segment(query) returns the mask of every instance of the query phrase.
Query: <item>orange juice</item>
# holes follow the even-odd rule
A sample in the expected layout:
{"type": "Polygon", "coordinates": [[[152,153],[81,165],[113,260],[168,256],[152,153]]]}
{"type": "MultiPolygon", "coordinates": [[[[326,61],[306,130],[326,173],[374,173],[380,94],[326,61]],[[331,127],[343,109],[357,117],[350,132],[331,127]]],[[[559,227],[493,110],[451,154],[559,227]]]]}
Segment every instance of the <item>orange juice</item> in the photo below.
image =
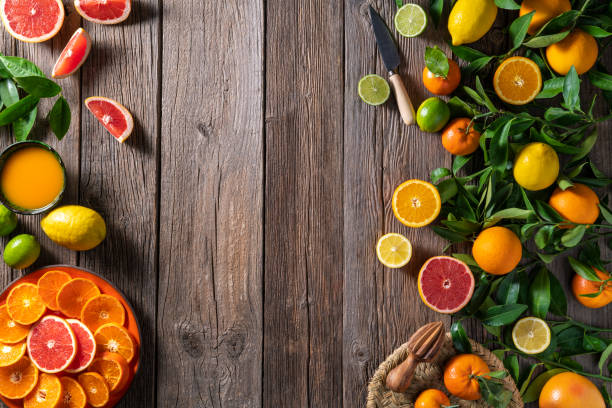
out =
{"type": "Polygon", "coordinates": [[[64,188],[64,172],[57,157],[50,151],[41,147],[24,147],[9,155],[0,174],[0,187],[5,198],[15,206],[30,210],[43,208],[55,201],[64,188]]]}

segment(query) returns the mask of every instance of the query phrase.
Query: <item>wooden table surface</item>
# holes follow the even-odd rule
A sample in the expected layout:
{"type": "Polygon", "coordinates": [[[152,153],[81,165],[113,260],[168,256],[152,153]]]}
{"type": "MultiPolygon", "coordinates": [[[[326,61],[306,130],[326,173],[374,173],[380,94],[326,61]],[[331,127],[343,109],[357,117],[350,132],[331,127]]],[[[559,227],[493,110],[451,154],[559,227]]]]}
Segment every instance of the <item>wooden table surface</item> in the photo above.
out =
{"type": "MultiPolygon", "coordinates": [[[[57,148],[67,165],[69,184],[64,203],[78,203],[101,211],[110,230],[105,243],[91,252],[77,253],[56,247],[40,230],[38,217],[20,217],[21,228],[38,236],[44,252],[34,267],[62,263],[87,267],[107,277],[126,293],[142,323],[144,355],[140,375],[120,407],[364,407],[367,382],[380,362],[426,321],[452,319],[432,312],[418,298],[415,275],[426,258],[440,253],[446,244],[429,229],[407,230],[393,216],[389,202],[395,186],[409,178],[428,179],[430,170],[452,164],[438,137],[402,124],[393,101],[377,108],[366,106],[357,95],[357,81],[367,73],[385,74],[366,11],[372,3],[389,22],[397,8],[392,0],[266,0],[186,1],[135,0],[131,17],[116,27],[82,23],[71,2],[66,2],[67,18],[60,35],[45,44],[21,44],[2,31],[0,48],[4,54],[29,57],[48,73],[69,37],[82,24],[95,40],[91,55],[78,75],[60,81],[73,112],[73,126],[64,140],[57,143],[43,125],[33,135],[57,148]],[[137,125],[131,140],[120,146],[84,108],[82,100],[96,94],[118,99],[133,112],[137,125]],[[404,232],[414,243],[415,255],[408,268],[398,271],[385,269],[377,261],[373,245],[386,232],[404,232]]],[[[416,105],[429,96],[420,81],[425,45],[437,44],[447,51],[445,30],[430,27],[418,39],[398,39],[404,58],[401,71],[416,105]]],[[[476,47],[490,51],[508,49],[505,31],[511,12],[502,12],[493,30],[476,47]]],[[[587,323],[611,326],[612,308],[590,311],[571,298],[570,314],[587,323]]],[[[594,162],[610,175],[611,124],[602,125],[594,162]]],[[[566,285],[571,274],[567,262],[557,262],[554,270],[566,285]]],[[[2,265],[2,283],[6,284],[29,271],[12,271],[2,265]]],[[[483,330],[476,325],[468,327],[470,336],[482,340],[483,330]]],[[[2,133],[3,146],[11,142],[7,133],[2,133]]]]}

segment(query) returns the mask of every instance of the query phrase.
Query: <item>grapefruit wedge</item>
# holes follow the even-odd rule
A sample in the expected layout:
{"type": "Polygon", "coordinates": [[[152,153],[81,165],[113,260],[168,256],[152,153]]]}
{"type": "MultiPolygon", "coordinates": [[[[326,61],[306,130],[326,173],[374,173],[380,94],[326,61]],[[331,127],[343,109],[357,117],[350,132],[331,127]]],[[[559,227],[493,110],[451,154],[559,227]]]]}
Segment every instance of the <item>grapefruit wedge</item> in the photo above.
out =
{"type": "Polygon", "coordinates": [[[109,98],[96,96],[85,99],[85,105],[90,111],[110,133],[114,136],[116,140],[122,143],[130,136],[133,130],[134,124],[132,116],[126,108],[118,102],[109,98]]]}
{"type": "Polygon", "coordinates": [[[129,17],[131,10],[131,0],[75,0],[74,4],[77,11],[83,18],[92,22],[102,24],[116,24],[124,21],[129,17]]]}
{"type": "Polygon", "coordinates": [[[52,71],[52,77],[55,78],[61,79],[69,76],[76,72],[84,63],[90,53],[92,41],[88,33],[83,28],[79,28],[73,35],[60,55],[52,71]]]}
{"type": "Polygon", "coordinates": [[[96,343],[92,332],[82,323],[78,320],[74,319],[68,319],[67,321],[74,333],[77,340],[77,353],[73,361],[65,370],[67,373],[78,373],[88,368],[94,359],[96,352],[96,343]]]}
{"type": "Polygon", "coordinates": [[[0,14],[7,31],[15,38],[21,41],[33,43],[37,43],[46,41],[52,38],[58,33],[63,24],[65,15],[63,4],[61,0],[0,0],[0,14]]]}
{"type": "Polygon", "coordinates": [[[50,315],[45,317],[31,329],[27,339],[28,353],[33,364],[41,371],[47,373],[58,373],[68,368],[76,356],[78,347],[76,337],[70,325],[64,320],[56,316],[50,315]]]}
{"type": "Polygon", "coordinates": [[[463,262],[455,258],[444,256],[436,256],[427,260],[420,270],[418,278],[418,288],[421,298],[426,305],[438,313],[449,314],[455,313],[462,309],[469,301],[472,297],[475,285],[475,281],[472,273],[468,266],[463,262]]]}

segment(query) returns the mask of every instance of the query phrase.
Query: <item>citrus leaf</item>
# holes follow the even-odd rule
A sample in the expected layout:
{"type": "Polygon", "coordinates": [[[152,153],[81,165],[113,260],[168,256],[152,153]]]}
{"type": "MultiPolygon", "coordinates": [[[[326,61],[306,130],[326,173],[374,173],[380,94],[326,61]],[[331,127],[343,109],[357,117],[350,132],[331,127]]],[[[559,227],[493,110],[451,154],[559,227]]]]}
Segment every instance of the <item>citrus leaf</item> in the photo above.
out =
{"type": "Polygon", "coordinates": [[[524,403],[529,403],[534,402],[538,400],[542,389],[548,380],[554,376],[568,370],[560,368],[556,368],[545,372],[536,377],[533,381],[527,388],[523,395],[522,395],[524,403]]]}
{"type": "Polygon", "coordinates": [[[529,367],[529,371],[525,371],[521,376],[520,386],[520,390],[519,391],[521,395],[523,395],[528,387],[532,377],[535,371],[542,363],[535,363],[537,364],[533,364],[529,367]]]}
{"type": "Polygon", "coordinates": [[[570,256],[568,258],[570,265],[575,272],[582,277],[587,280],[595,282],[603,282],[597,275],[593,269],[580,261],[570,256]]]}
{"type": "Polygon", "coordinates": [[[454,96],[448,101],[448,105],[451,111],[451,117],[455,118],[456,117],[467,117],[471,118],[478,114],[479,112],[467,103],[458,97],[454,96]]]}
{"type": "Polygon", "coordinates": [[[486,106],[486,103],[476,91],[466,86],[462,87],[466,93],[477,103],[482,106],[486,106]]]}
{"type": "Polygon", "coordinates": [[[489,64],[489,62],[495,57],[489,56],[491,57],[485,57],[479,58],[473,61],[471,61],[467,67],[463,68],[465,77],[466,76],[470,76],[480,71],[489,64]]]}
{"type": "Polygon", "coordinates": [[[595,336],[589,335],[585,335],[583,339],[583,347],[586,351],[599,353],[604,351],[607,347],[607,343],[601,339],[595,336]]]}
{"type": "Polygon", "coordinates": [[[441,179],[445,177],[449,176],[452,174],[450,170],[446,168],[436,168],[431,172],[431,176],[430,177],[432,182],[435,183],[441,179]]]}
{"type": "Polygon", "coordinates": [[[539,249],[543,249],[547,246],[554,231],[554,227],[550,225],[546,225],[539,229],[534,236],[534,240],[536,244],[539,249]]]}
{"type": "Polygon", "coordinates": [[[537,199],[535,204],[537,211],[541,218],[545,219],[546,221],[555,222],[562,222],[563,218],[559,215],[557,211],[553,209],[550,205],[537,199]]]}
{"type": "Polygon", "coordinates": [[[607,74],[596,70],[590,70],[588,74],[590,82],[595,86],[603,90],[612,91],[612,75],[607,74]]]}
{"type": "Polygon", "coordinates": [[[534,316],[544,319],[548,311],[550,304],[550,288],[549,273],[546,268],[540,268],[535,277],[530,287],[529,298],[530,309],[534,316]]]}
{"type": "Polygon", "coordinates": [[[583,158],[590,153],[596,141],[598,136],[597,129],[594,129],[583,141],[580,147],[580,152],[576,154],[576,155],[572,157],[572,163],[583,158]]]}
{"type": "Polygon", "coordinates": [[[562,93],[563,89],[563,85],[565,78],[563,77],[556,77],[545,81],[543,85],[542,91],[536,97],[536,99],[543,99],[555,97],[557,95],[562,93]]]}
{"type": "Polygon", "coordinates": [[[463,242],[468,240],[469,239],[465,236],[460,234],[449,230],[449,229],[438,227],[440,226],[435,226],[431,227],[434,232],[443,238],[444,238],[452,242],[463,242]]]}
{"type": "Polygon", "coordinates": [[[451,326],[450,330],[454,348],[461,353],[465,353],[469,354],[472,353],[471,345],[464,329],[460,321],[455,321],[451,326]]]}
{"type": "Polygon", "coordinates": [[[434,74],[439,77],[446,78],[448,74],[449,70],[449,63],[448,59],[444,53],[439,47],[435,46],[436,47],[426,47],[425,56],[425,63],[428,69],[434,74]]]}
{"type": "Polygon", "coordinates": [[[41,98],[49,98],[58,95],[61,91],[61,87],[54,82],[46,78],[35,76],[31,76],[27,77],[23,77],[17,78],[17,82],[21,88],[22,88],[27,92],[32,95],[41,98]]]}
{"type": "Polygon", "coordinates": [[[570,31],[567,31],[554,34],[540,36],[536,36],[531,38],[527,41],[522,44],[525,46],[531,48],[543,48],[561,41],[569,35],[570,31]]]}
{"type": "Polygon", "coordinates": [[[602,215],[607,222],[611,224],[612,224],[612,212],[606,207],[600,203],[598,206],[602,215]]]}
{"type": "Polygon", "coordinates": [[[600,374],[603,374],[603,369],[606,362],[612,353],[612,343],[610,343],[602,353],[598,363],[598,366],[600,374]]]}
{"type": "Polygon", "coordinates": [[[569,188],[574,186],[573,185],[573,184],[569,178],[564,176],[561,176],[557,181],[557,183],[560,189],[564,191],[569,188]]]}
{"type": "Polygon", "coordinates": [[[577,72],[573,64],[565,78],[563,91],[563,95],[565,104],[568,108],[573,110],[580,108],[580,98],[579,94],[580,88],[580,80],[578,76],[577,72]]]}
{"type": "Polygon", "coordinates": [[[556,255],[554,254],[545,254],[538,252],[536,252],[536,254],[544,263],[549,264],[555,259],[556,255]]]}
{"type": "Polygon", "coordinates": [[[479,94],[482,98],[485,103],[486,107],[492,112],[498,112],[497,108],[494,105],[488,96],[478,76],[476,76],[476,80],[475,82],[477,90],[479,94]]]}
{"type": "Polygon", "coordinates": [[[514,322],[521,314],[527,310],[527,305],[519,304],[508,304],[506,305],[497,305],[489,308],[486,312],[482,320],[483,324],[491,326],[503,326],[514,322]]]}
{"type": "Polygon", "coordinates": [[[436,185],[440,195],[442,203],[444,203],[455,196],[457,194],[458,190],[456,182],[453,178],[451,178],[442,181],[436,185]]]}
{"type": "Polygon", "coordinates": [[[471,156],[456,156],[454,160],[453,159],[452,170],[453,174],[456,175],[459,171],[464,166],[471,160],[471,156]]]}
{"type": "Polygon", "coordinates": [[[438,26],[440,21],[443,9],[444,4],[444,0],[430,0],[429,5],[429,13],[436,27],[438,26]]]}
{"type": "Polygon", "coordinates": [[[34,107],[29,113],[13,122],[13,130],[14,136],[17,142],[28,140],[27,139],[34,125],[37,115],[38,107],[34,107]]]}
{"type": "Polygon", "coordinates": [[[550,291],[551,298],[549,310],[552,313],[558,316],[563,316],[567,315],[567,300],[565,292],[560,282],[554,274],[549,271],[549,275],[550,291]]]}
{"type": "Polygon", "coordinates": [[[600,27],[591,25],[581,25],[580,28],[596,38],[605,38],[612,35],[612,33],[607,31],[600,27]]]}
{"type": "Polygon", "coordinates": [[[4,79],[0,81],[0,97],[5,106],[10,106],[18,102],[20,98],[19,97],[19,93],[17,87],[12,79],[4,79]]]}
{"type": "Polygon", "coordinates": [[[574,247],[579,244],[583,237],[586,231],[586,225],[579,225],[572,228],[565,232],[561,238],[561,243],[566,247],[574,247]]]}
{"type": "Polygon", "coordinates": [[[570,10],[552,19],[543,26],[536,34],[536,36],[540,36],[540,35],[556,33],[563,30],[568,26],[574,23],[581,13],[577,10],[570,10]]]}
{"type": "Polygon", "coordinates": [[[509,32],[510,36],[514,49],[520,47],[524,40],[535,11],[529,13],[520,17],[513,21],[509,28],[509,32]]]}
{"type": "Polygon", "coordinates": [[[500,8],[510,10],[519,10],[520,6],[513,0],[495,0],[495,4],[500,8]]]}
{"type": "Polygon", "coordinates": [[[71,113],[70,108],[68,103],[64,97],[60,97],[56,102],[53,107],[49,114],[49,120],[50,126],[52,130],[56,136],[58,140],[61,140],[67,133],[70,127],[71,119],[71,113]]]}
{"type": "Polygon", "coordinates": [[[468,254],[454,253],[453,252],[452,256],[457,259],[465,263],[470,266],[478,266],[478,265],[472,256],[468,254]]]}
{"type": "Polygon", "coordinates": [[[36,107],[40,99],[32,95],[28,95],[23,99],[0,112],[0,126],[5,126],[12,123],[25,115],[29,112],[35,107],[36,107]]]}
{"type": "Polygon", "coordinates": [[[521,287],[519,278],[517,273],[513,272],[503,278],[496,293],[496,297],[497,303],[502,304],[513,304],[517,303],[521,287]]]}
{"type": "Polygon", "coordinates": [[[517,381],[518,383],[519,371],[519,365],[517,356],[513,354],[510,354],[503,360],[504,366],[508,371],[516,383],[517,381]]]}
{"type": "Polygon", "coordinates": [[[514,119],[510,119],[504,126],[501,131],[495,132],[490,145],[490,157],[491,163],[496,170],[501,171],[505,170],[508,159],[508,143],[511,125],[514,119]]]}
{"type": "Polygon", "coordinates": [[[35,64],[28,60],[23,58],[18,57],[6,56],[0,54],[0,62],[11,76],[17,78],[33,76],[41,77],[45,77],[45,75],[35,64]]]}
{"type": "Polygon", "coordinates": [[[455,46],[449,43],[449,47],[451,48],[452,52],[460,58],[468,62],[472,62],[478,59],[488,57],[488,56],[480,51],[474,49],[466,46],[455,46]]]}

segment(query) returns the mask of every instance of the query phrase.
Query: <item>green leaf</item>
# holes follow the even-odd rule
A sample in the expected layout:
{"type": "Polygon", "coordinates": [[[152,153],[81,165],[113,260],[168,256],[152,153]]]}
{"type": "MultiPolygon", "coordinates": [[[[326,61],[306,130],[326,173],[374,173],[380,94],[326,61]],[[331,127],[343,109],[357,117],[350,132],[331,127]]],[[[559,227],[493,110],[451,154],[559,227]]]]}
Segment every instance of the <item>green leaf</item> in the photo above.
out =
{"type": "Polygon", "coordinates": [[[557,77],[544,81],[542,91],[536,97],[536,99],[541,99],[552,98],[559,94],[563,93],[563,87],[565,79],[564,77],[557,77]]]}
{"type": "MultiPolygon", "coordinates": [[[[477,379],[483,399],[490,406],[494,408],[506,408],[510,403],[513,396],[512,392],[504,387],[504,383],[502,380],[494,378],[489,378],[482,376],[478,376],[477,379]]],[[[493,371],[491,374],[495,375],[497,373],[493,371]]]]}
{"type": "Polygon", "coordinates": [[[458,117],[467,117],[471,118],[480,113],[467,103],[458,97],[454,96],[448,101],[448,105],[451,111],[451,117],[455,118],[458,117]]]}
{"type": "Polygon", "coordinates": [[[530,131],[530,136],[534,139],[550,145],[557,151],[561,153],[568,154],[577,154],[582,150],[578,147],[572,146],[561,142],[555,138],[551,137],[546,130],[538,131],[534,126],[530,131]]]}
{"type": "Polygon", "coordinates": [[[580,81],[576,70],[573,65],[565,78],[563,92],[564,101],[566,106],[570,109],[574,110],[580,108],[580,98],[579,94],[580,88],[580,81]]]}
{"type": "Polygon", "coordinates": [[[476,91],[466,86],[462,87],[466,93],[477,103],[482,106],[486,106],[486,103],[476,91]]]}
{"type": "Polygon", "coordinates": [[[469,239],[465,236],[461,234],[457,233],[445,228],[442,228],[438,226],[434,226],[432,227],[431,227],[434,232],[443,238],[444,238],[452,242],[463,242],[468,240],[469,239]]]}
{"type": "Polygon", "coordinates": [[[576,154],[576,155],[572,157],[572,162],[578,161],[588,155],[594,146],[598,136],[597,129],[595,128],[583,141],[580,147],[580,152],[576,154]]]}
{"type": "Polygon", "coordinates": [[[517,303],[521,287],[519,277],[516,272],[512,272],[504,276],[497,290],[496,297],[497,303],[502,304],[513,304],[517,303]]]}
{"type": "Polygon", "coordinates": [[[454,348],[461,353],[465,353],[469,354],[472,353],[471,345],[464,329],[460,321],[455,321],[451,326],[450,330],[454,348]]]}
{"type": "Polygon", "coordinates": [[[32,95],[28,95],[23,99],[0,112],[0,127],[8,125],[27,114],[29,112],[35,107],[36,107],[40,99],[32,95]]]}
{"type": "Polygon", "coordinates": [[[570,10],[554,18],[544,25],[536,34],[536,36],[555,33],[559,32],[563,30],[567,27],[573,24],[580,15],[580,11],[576,10],[570,10]]]}
{"type": "Polygon", "coordinates": [[[583,237],[586,231],[586,225],[579,225],[570,229],[563,234],[561,238],[561,243],[566,247],[574,247],[579,244],[583,237]]]}
{"type": "Polygon", "coordinates": [[[12,79],[4,79],[0,81],[0,97],[5,106],[10,106],[18,102],[20,98],[19,97],[19,93],[17,87],[12,79]]]}
{"type": "Polygon", "coordinates": [[[485,57],[479,58],[473,61],[471,61],[467,67],[463,68],[464,74],[466,76],[470,76],[480,71],[485,67],[492,61],[494,57],[490,56],[491,57],[485,57]]]}
{"type": "Polygon", "coordinates": [[[488,57],[488,56],[480,51],[474,49],[466,46],[455,46],[449,43],[449,46],[454,54],[463,60],[468,62],[472,62],[478,59],[488,57]]]}
{"type": "Polygon", "coordinates": [[[527,388],[523,395],[523,403],[530,403],[538,401],[541,391],[544,386],[549,379],[558,374],[568,370],[560,368],[556,368],[545,372],[536,377],[533,381],[527,388]]]}
{"type": "Polygon", "coordinates": [[[20,87],[30,94],[37,97],[42,98],[49,98],[57,95],[62,91],[61,87],[54,82],[46,78],[35,76],[28,77],[21,77],[16,79],[20,87]]]}
{"type": "Polygon", "coordinates": [[[513,21],[509,28],[509,32],[512,44],[515,49],[521,46],[524,40],[535,11],[529,13],[520,17],[513,21]]]}
{"type": "Polygon", "coordinates": [[[403,0],[395,0],[396,5],[399,9],[400,8],[403,6],[403,0]]]}
{"type": "Polygon", "coordinates": [[[541,36],[536,36],[531,38],[522,44],[525,46],[531,48],[543,48],[561,41],[569,35],[570,31],[565,31],[559,33],[541,36]]]}
{"type": "Polygon", "coordinates": [[[590,335],[585,335],[583,339],[583,347],[586,351],[599,353],[604,351],[607,347],[607,343],[603,340],[598,337],[590,335]]]}
{"type": "Polygon", "coordinates": [[[569,188],[574,186],[573,185],[573,184],[569,178],[564,176],[561,176],[557,181],[557,183],[560,189],[564,191],[569,188]]]}
{"type": "Polygon", "coordinates": [[[590,70],[588,74],[590,82],[595,86],[603,90],[608,91],[612,91],[612,75],[607,74],[596,70],[590,70]]]}
{"type": "Polygon", "coordinates": [[[545,318],[549,308],[551,299],[550,296],[550,288],[549,273],[546,268],[540,268],[536,274],[529,291],[529,302],[531,311],[533,315],[542,319],[545,318]]]}
{"type": "Polygon", "coordinates": [[[534,211],[530,210],[527,210],[519,208],[507,208],[494,213],[491,217],[499,220],[504,219],[519,219],[524,220],[533,215],[534,215],[534,211]]]}
{"type": "Polygon", "coordinates": [[[441,17],[443,9],[444,4],[444,0],[430,0],[429,5],[429,13],[433,21],[435,26],[438,27],[441,17]]]}
{"type": "Polygon", "coordinates": [[[50,126],[52,130],[56,136],[58,140],[62,140],[62,139],[67,133],[70,127],[71,119],[71,113],[70,108],[68,103],[64,97],[57,98],[57,100],[49,114],[49,120],[50,126]]]}
{"type": "Polygon", "coordinates": [[[557,211],[548,204],[537,199],[535,204],[537,212],[540,216],[542,218],[547,221],[554,222],[562,222],[563,218],[559,215],[557,211]]]}
{"type": "Polygon", "coordinates": [[[453,252],[452,256],[457,259],[465,263],[470,266],[478,266],[478,265],[472,256],[468,254],[454,253],[453,252]]]}
{"type": "Polygon", "coordinates": [[[19,78],[33,76],[41,77],[45,77],[45,75],[35,64],[28,60],[23,58],[18,57],[6,56],[0,55],[0,62],[5,68],[7,72],[9,72],[12,77],[19,78]]]}
{"type": "Polygon", "coordinates": [[[503,360],[504,366],[508,371],[513,378],[515,382],[517,382],[519,377],[519,365],[517,356],[513,354],[510,354],[503,360]]]}
{"type": "Polygon", "coordinates": [[[612,343],[610,343],[605,349],[602,353],[599,360],[598,365],[599,370],[600,374],[603,374],[603,369],[607,360],[612,354],[612,343]]]}
{"type": "Polygon", "coordinates": [[[504,126],[501,131],[495,132],[489,148],[491,164],[497,170],[501,172],[505,170],[508,159],[508,143],[511,125],[514,119],[510,119],[504,126]]]}
{"type": "Polygon", "coordinates": [[[597,275],[593,269],[580,261],[570,256],[568,258],[570,265],[575,272],[582,277],[587,280],[595,282],[603,282],[597,275]]]}
{"type": "Polygon", "coordinates": [[[579,114],[560,108],[556,107],[552,107],[545,111],[544,117],[547,121],[554,122],[564,122],[561,124],[570,125],[583,120],[583,116],[579,114]]]}
{"type": "Polygon", "coordinates": [[[436,168],[431,172],[431,176],[430,177],[432,182],[435,183],[441,179],[451,175],[452,174],[450,170],[446,168],[436,168]]]}
{"type": "Polygon", "coordinates": [[[596,38],[605,38],[612,35],[612,33],[609,32],[600,27],[595,26],[591,25],[581,25],[580,28],[591,35],[596,38]]]}
{"type": "Polygon", "coordinates": [[[498,112],[497,108],[494,105],[488,96],[478,76],[476,76],[476,82],[475,80],[477,90],[479,94],[482,98],[490,112],[498,112]]]}
{"type": "Polygon", "coordinates": [[[449,70],[449,63],[448,59],[444,53],[439,47],[435,46],[436,47],[426,47],[425,56],[425,63],[427,68],[434,74],[438,77],[447,78],[449,70]]]}
{"type": "Polygon", "coordinates": [[[539,249],[544,249],[548,244],[552,236],[554,229],[554,227],[550,225],[546,225],[539,229],[536,233],[534,237],[534,241],[539,249]]]}
{"type": "Polygon", "coordinates": [[[14,136],[17,142],[26,141],[33,127],[37,117],[38,107],[34,107],[29,113],[13,122],[13,130],[14,136]]]}
{"type": "Polygon", "coordinates": [[[436,185],[440,195],[442,203],[444,203],[455,196],[458,191],[457,185],[455,179],[451,178],[442,181],[436,185]]]}
{"type": "Polygon", "coordinates": [[[513,0],[495,0],[495,4],[500,8],[510,10],[519,10],[520,6],[513,0]]]}
{"type": "Polygon", "coordinates": [[[456,175],[459,171],[462,168],[471,160],[471,156],[456,156],[454,160],[453,159],[452,170],[454,175],[456,175]]]}
{"type": "Polygon", "coordinates": [[[503,326],[511,323],[518,319],[522,313],[528,309],[527,305],[519,304],[509,304],[505,305],[499,305],[491,307],[486,312],[482,322],[484,324],[492,326],[503,326]]]}
{"type": "Polygon", "coordinates": [[[544,263],[549,264],[555,259],[556,255],[554,254],[545,254],[538,252],[536,252],[536,254],[544,263]]]}
{"type": "Polygon", "coordinates": [[[551,300],[549,310],[552,313],[558,316],[567,316],[567,300],[565,292],[560,282],[554,274],[549,271],[549,276],[550,290],[551,300]]]}
{"type": "Polygon", "coordinates": [[[472,297],[466,308],[464,310],[466,315],[474,315],[479,309],[487,298],[489,291],[491,285],[485,273],[482,273],[477,283],[472,297]]]}
{"type": "Polygon", "coordinates": [[[611,224],[612,224],[612,212],[605,206],[600,203],[598,206],[602,215],[606,221],[607,222],[611,224]]]}
{"type": "Polygon", "coordinates": [[[532,377],[535,371],[542,363],[537,363],[530,366],[528,371],[524,371],[522,375],[521,374],[520,385],[520,389],[519,391],[521,395],[523,395],[528,387],[532,377]]]}

